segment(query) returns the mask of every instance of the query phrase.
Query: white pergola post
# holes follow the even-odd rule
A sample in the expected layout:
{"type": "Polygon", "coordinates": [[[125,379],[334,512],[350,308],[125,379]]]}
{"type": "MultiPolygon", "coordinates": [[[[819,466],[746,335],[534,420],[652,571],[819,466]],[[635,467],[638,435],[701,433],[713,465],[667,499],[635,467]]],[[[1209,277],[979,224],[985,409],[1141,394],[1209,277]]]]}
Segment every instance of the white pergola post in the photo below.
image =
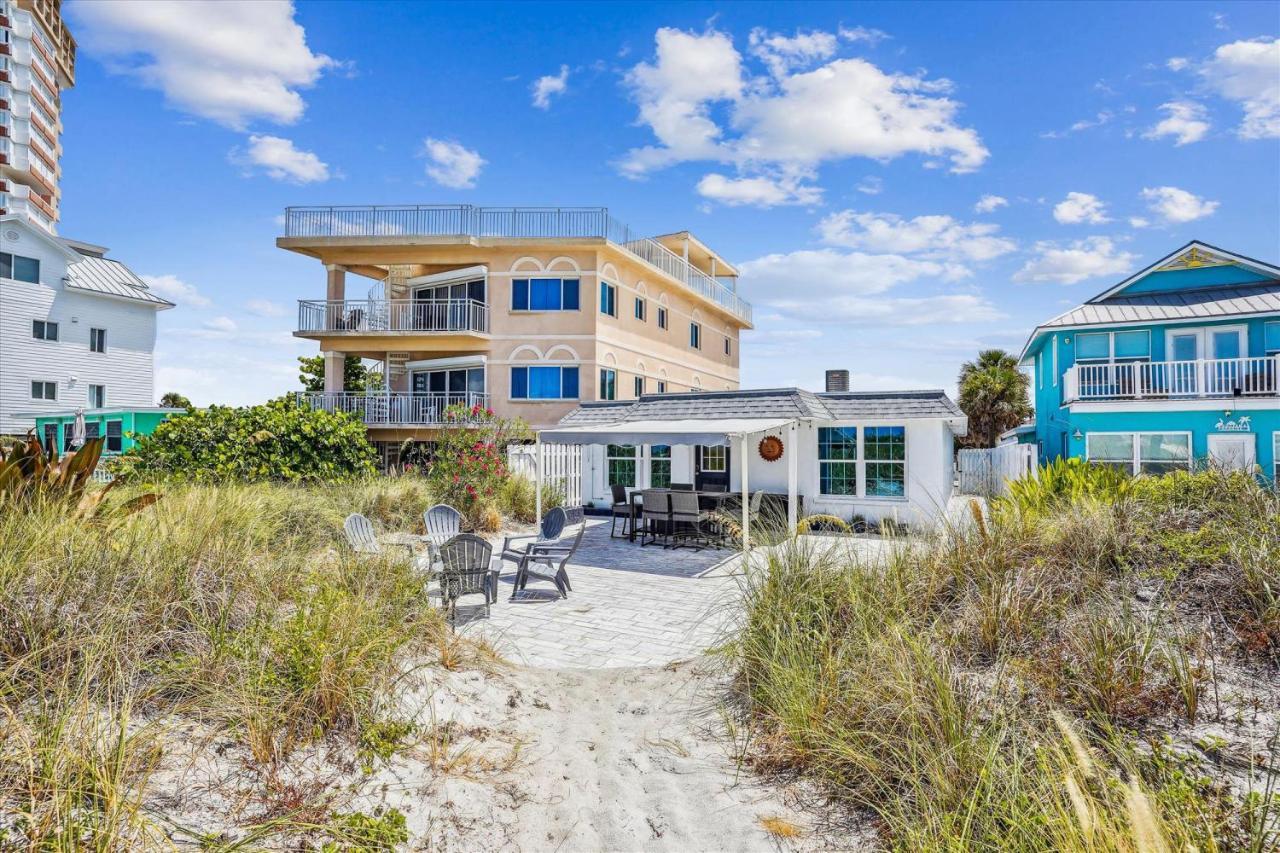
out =
{"type": "Polygon", "coordinates": [[[540,432],[535,434],[535,513],[538,524],[541,522],[542,514],[542,492],[541,494],[543,475],[543,456],[541,438],[540,432]]]}
{"type": "Polygon", "coordinates": [[[742,529],[744,553],[749,553],[750,546],[749,529],[750,524],[749,509],[749,493],[748,470],[749,466],[748,445],[748,434],[742,433],[740,439],[740,459],[739,466],[741,471],[742,529]]]}
{"type": "Polygon", "coordinates": [[[787,442],[784,450],[787,460],[788,492],[788,530],[793,535],[797,534],[798,518],[798,454],[797,449],[798,427],[797,422],[793,421],[787,426],[787,442]]]}

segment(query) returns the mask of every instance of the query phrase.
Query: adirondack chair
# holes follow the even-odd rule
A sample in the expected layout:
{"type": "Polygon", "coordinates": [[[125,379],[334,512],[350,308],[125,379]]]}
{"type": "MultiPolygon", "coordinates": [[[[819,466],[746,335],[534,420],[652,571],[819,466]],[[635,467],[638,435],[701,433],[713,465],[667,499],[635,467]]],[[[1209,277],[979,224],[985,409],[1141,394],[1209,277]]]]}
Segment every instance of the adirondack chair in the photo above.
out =
{"type": "Polygon", "coordinates": [[[439,574],[441,593],[450,623],[455,622],[457,601],[461,596],[471,594],[483,594],[485,598],[485,614],[489,616],[491,604],[496,601],[497,583],[497,572],[490,569],[492,546],[482,538],[473,534],[458,534],[441,546],[439,553],[442,567],[439,574]]]}
{"type": "Polygon", "coordinates": [[[562,508],[554,508],[546,513],[541,521],[539,533],[504,537],[501,553],[501,558],[504,562],[508,560],[520,564],[531,548],[535,545],[546,545],[555,543],[563,533],[568,517],[562,508]],[[522,540],[531,540],[522,545],[516,544],[522,540]]]}
{"type": "Polygon", "coordinates": [[[430,508],[423,513],[424,527],[429,548],[433,554],[438,552],[440,547],[461,532],[463,517],[459,511],[448,505],[438,504],[430,508]]]}
{"type": "MultiPolygon", "coordinates": [[[[378,541],[374,526],[368,518],[361,514],[353,513],[344,520],[344,530],[349,546],[357,553],[380,555],[384,553],[382,544],[378,541]]],[[[407,543],[393,543],[405,548],[416,569],[430,569],[430,561],[414,553],[413,546],[407,543]]]]}
{"type": "Polygon", "coordinates": [[[582,523],[573,537],[563,542],[551,544],[532,544],[518,567],[511,598],[515,598],[518,591],[524,589],[530,579],[549,581],[555,585],[562,598],[566,598],[572,589],[566,567],[581,543],[587,526],[582,523]]]}

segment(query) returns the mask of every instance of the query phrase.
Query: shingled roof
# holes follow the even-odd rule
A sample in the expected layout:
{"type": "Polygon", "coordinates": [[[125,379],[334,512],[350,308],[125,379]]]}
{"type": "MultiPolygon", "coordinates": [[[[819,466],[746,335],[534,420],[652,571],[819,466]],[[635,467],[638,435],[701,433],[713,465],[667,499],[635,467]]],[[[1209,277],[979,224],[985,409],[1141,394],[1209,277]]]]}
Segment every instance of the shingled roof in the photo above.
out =
{"type": "Polygon", "coordinates": [[[567,415],[559,422],[563,427],[616,423],[625,421],[714,420],[736,418],[774,418],[836,420],[851,420],[943,418],[965,418],[964,413],[942,390],[817,393],[796,388],[707,391],[645,395],[633,401],[587,402],[567,415]]]}
{"type": "Polygon", "coordinates": [[[1154,292],[1112,296],[1096,302],[1087,302],[1043,324],[1042,328],[1112,323],[1188,319],[1204,319],[1280,311],[1280,281],[1269,281],[1255,284],[1223,286],[1179,291],[1154,292]]]}

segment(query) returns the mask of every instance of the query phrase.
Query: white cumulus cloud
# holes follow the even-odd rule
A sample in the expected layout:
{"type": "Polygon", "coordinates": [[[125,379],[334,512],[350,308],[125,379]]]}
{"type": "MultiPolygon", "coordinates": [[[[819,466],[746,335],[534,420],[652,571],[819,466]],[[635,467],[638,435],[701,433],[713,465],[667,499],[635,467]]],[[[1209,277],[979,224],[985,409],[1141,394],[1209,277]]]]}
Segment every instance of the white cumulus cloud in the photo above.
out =
{"type": "Polygon", "coordinates": [[[1120,274],[1131,270],[1138,256],[1120,249],[1109,237],[1091,237],[1064,244],[1048,241],[1042,241],[1035,244],[1033,257],[1013,276],[1015,281],[1034,282],[1048,282],[1069,285],[1100,276],[1120,274]]]}
{"type": "Polygon", "coordinates": [[[298,121],[306,106],[299,91],[313,85],[324,70],[338,63],[308,48],[305,30],[295,21],[293,4],[282,0],[186,0],[180,3],[140,2],[133,0],[95,0],[70,7],[79,27],[76,34],[82,50],[105,57],[111,69],[133,76],[146,87],[160,90],[173,108],[243,131],[254,118],[285,124],[298,121]]]}
{"type": "Polygon", "coordinates": [[[709,199],[731,206],[745,206],[770,207],[780,205],[811,205],[821,202],[822,192],[818,187],[801,183],[798,179],[774,178],[764,176],[737,178],[730,178],[717,173],[709,173],[700,180],[696,188],[699,194],[709,199]]]}
{"type": "Polygon", "coordinates": [[[986,223],[964,223],[945,215],[923,215],[908,219],[894,214],[845,210],[825,217],[817,228],[827,244],[879,252],[922,256],[940,259],[960,259],[968,261],[986,261],[1011,252],[1017,247],[1015,241],[998,236],[999,226],[986,223]]]}
{"type": "Polygon", "coordinates": [[[553,95],[554,96],[563,94],[567,89],[567,83],[570,71],[569,66],[562,64],[558,74],[541,76],[531,85],[532,102],[535,107],[545,110],[549,109],[553,95]]]}
{"type": "Polygon", "coordinates": [[[1218,47],[1212,58],[1200,68],[1200,73],[1208,86],[1225,98],[1239,103],[1245,113],[1236,133],[1245,139],[1261,139],[1280,138],[1280,38],[1237,41],[1218,47]]]}
{"type": "Polygon", "coordinates": [[[1192,101],[1175,100],[1163,104],[1158,108],[1166,112],[1166,117],[1142,134],[1144,138],[1153,139],[1169,136],[1174,138],[1175,145],[1180,146],[1200,141],[1210,129],[1210,124],[1207,119],[1207,111],[1203,105],[1192,101]]]}
{"type": "Polygon", "coordinates": [[[1216,201],[1208,201],[1188,191],[1172,186],[1163,186],[1152,188],[1143,188],[1141,195],[1148,203],[1148,208],[1166,222],[1177,224],[1189,222],[1212,215],[1221,204],[1216,201]]]}
{"type": "Polygon", "coordinates": [[[1053,215],[1056,221],[1065,224],[1100,224],[1110,221],[1107,216],[1105,203],[1092,194],[1077,192],[1069,192],[1064,200],[1056,205],[1053,210],[1053,215]]]}
{"type": "Polygon", "coordinates": [[[749,35],[749,49],[752,54],[763,61],[775,77],[784,76],[793,69],[809,66],[816,62],[828,59],[835,54],[837,47],[837,36],[823,31],[797,31],[795,35],[790,37],[768,31],[763,28],[754,28],[749,35]]]}
{"type": "Polygon", "coordinates": [[[270,300],[264,299],[257,298],[248,300],[245,304],[245,309],[256,316],[273,318],[285,316],[287,312],[284,306],[270,300]]]}
{"type": "Polygon", "coordinates": [[[250,171],[261,171],[273,179],[301,184],[327,181],[330,176],[329,167],[314,153],[298,149],[291,140],[275,136],[254,134],[248,137],[246,149],[234,148],[229,155],[229,161],[250,171]]]}
{"type": "Polygon", "coordinates": [[[974,206],[974,211],[978,213],[990,213],[1002,207],[1006,207],[1009,203],[1007,199],[997,195],[987,194],[982,196],[974,206]]]}
{"type": "Polygon", "coordinates": [[[428,137],[424,141],[421,155],[427,158],[426,174],[432,179],[443,186],[458,189],[473,188],[486,161],[477,152],[466,148],[457,142],[437,139],[428,137]]]}
{"type": "Polygon", "coordinates": [[[171,274],[145,275],[140,276],[152,291],[179,306],[185,305],[200,308],[208,307],[212,304],[211,300],[200,293],[196,287],[171,274]]]}

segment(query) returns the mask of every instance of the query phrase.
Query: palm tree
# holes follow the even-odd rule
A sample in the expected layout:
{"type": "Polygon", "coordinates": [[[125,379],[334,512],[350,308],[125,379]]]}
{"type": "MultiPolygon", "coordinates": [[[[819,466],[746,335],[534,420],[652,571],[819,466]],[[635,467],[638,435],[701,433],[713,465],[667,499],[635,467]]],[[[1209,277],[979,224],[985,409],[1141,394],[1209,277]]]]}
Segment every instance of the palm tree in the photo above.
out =
{"type": "Polygon", "coordinates": [[[1028,399],[1029,377],[1018,368],[1018,360],[1008,352],[998,349],[980,351],[976,360],[964,363],[959,374],[959,406],[969,418],[968,433],[965,443],[973,447],[991,447],[995,445],[1001,433],[1019,425],[1031,416],[1033,411],[1028,399]]]}

